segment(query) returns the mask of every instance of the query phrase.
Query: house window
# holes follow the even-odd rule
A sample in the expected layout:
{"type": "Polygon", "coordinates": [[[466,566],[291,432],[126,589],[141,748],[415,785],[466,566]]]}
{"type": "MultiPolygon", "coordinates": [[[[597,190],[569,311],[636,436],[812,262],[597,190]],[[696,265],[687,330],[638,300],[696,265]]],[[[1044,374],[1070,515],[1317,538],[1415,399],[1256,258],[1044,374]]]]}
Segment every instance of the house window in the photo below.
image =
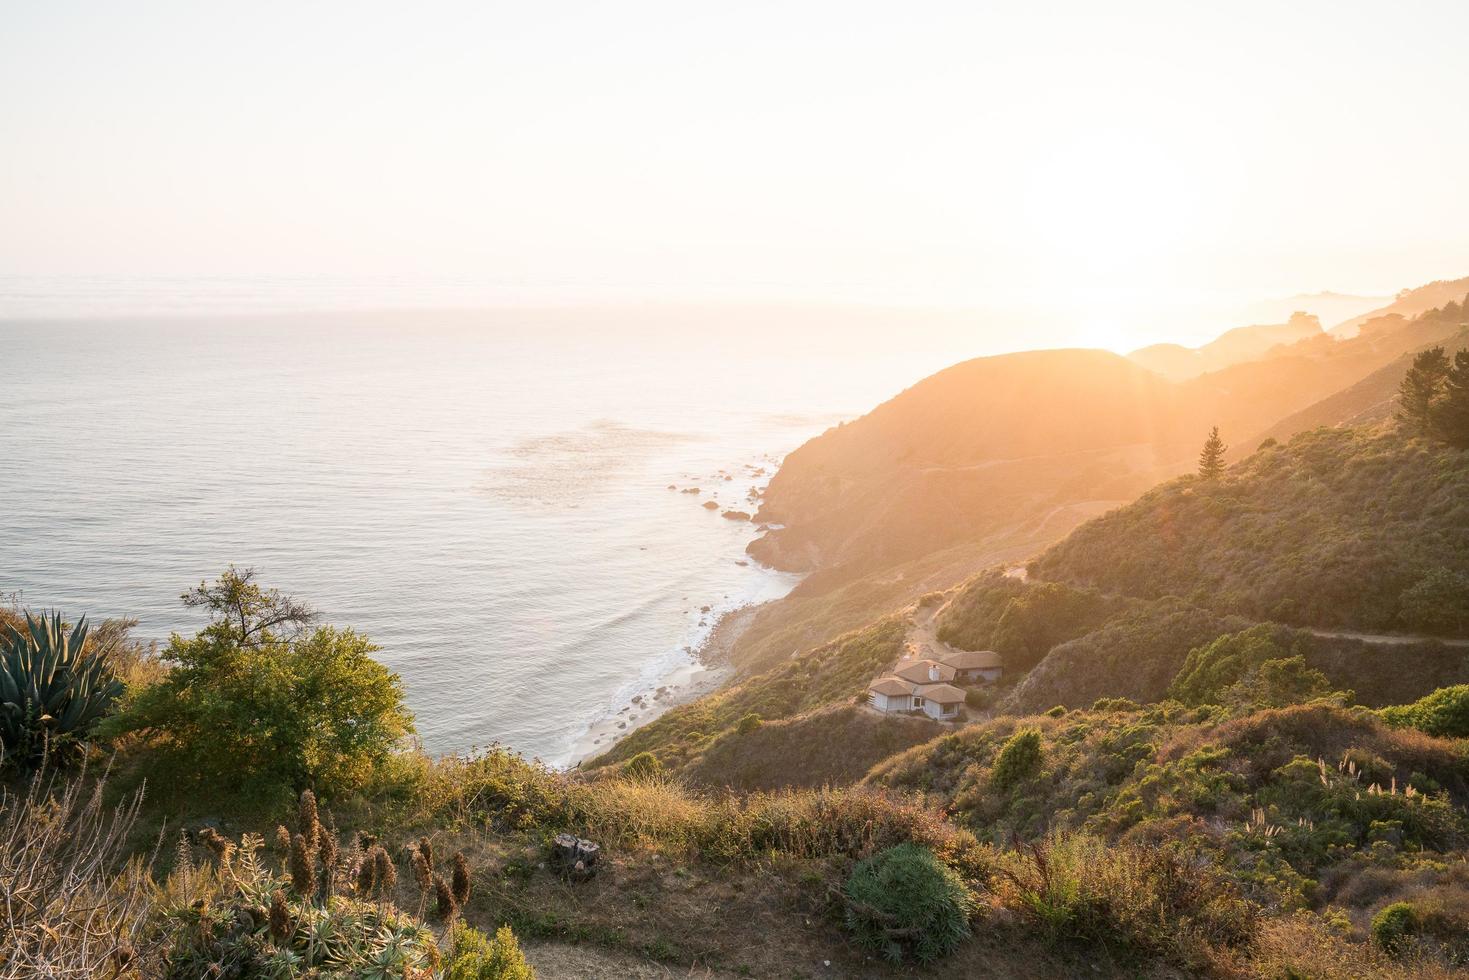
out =
{"type": "Polygon", "coordinates": [[[924,702],[923,698],[915,696],[913,699],[913,708],[920,708],[924,706],[924,702]]]}

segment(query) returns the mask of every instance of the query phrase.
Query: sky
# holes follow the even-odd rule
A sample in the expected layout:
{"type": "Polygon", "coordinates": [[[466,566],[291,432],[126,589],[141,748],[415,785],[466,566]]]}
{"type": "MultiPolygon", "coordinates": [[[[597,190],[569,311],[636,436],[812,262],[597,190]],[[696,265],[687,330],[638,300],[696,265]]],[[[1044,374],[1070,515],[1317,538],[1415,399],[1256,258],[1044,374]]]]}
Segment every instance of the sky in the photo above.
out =
{"type": "Polygon", "coordinates": [[[1113,346],[1152,337],[1199,311],[1322,289],[1374,295],[1469,272],[1469,130],[1462,103],[1469,86],[1469,3],[1171,3],[665,2],[96,2],[0,0],[0,277],[288,278],[370,283],[469,283],[460,293],[528,302],[799,302],[1027,311],[1064,321],[1073,339],[1113,346]]]}

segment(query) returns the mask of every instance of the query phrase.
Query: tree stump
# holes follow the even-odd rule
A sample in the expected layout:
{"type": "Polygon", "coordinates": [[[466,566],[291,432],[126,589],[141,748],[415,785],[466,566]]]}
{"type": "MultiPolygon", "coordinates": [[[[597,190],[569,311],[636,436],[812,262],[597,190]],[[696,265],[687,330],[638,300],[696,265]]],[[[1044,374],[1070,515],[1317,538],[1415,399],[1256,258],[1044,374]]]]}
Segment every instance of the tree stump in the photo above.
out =
{"type": "Polygon", "coordinates": [[[579,838],[570,834],[558,834],[554,840],[552,846],[551,863],[563,876],[573,881],[586,881],[595,875],[600,851],[599,845],[591,841],[579,838]]]}

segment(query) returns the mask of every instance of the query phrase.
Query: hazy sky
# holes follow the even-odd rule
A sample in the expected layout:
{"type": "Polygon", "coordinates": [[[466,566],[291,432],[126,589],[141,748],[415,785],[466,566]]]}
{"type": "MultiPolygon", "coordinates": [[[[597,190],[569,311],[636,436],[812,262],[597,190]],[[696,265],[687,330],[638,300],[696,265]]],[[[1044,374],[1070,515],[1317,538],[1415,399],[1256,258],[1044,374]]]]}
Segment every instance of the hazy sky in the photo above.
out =
{"type": "Polygon", "coordinates": [[[1074,310],[1102,333],[1167,307],[1325,289],[1375,293],[1469,273],[1469,3],[1080,3],[642,2],[47,2],[0,0],[0,275],[465,277],[545,297],[850,301],[1074,310]]]}

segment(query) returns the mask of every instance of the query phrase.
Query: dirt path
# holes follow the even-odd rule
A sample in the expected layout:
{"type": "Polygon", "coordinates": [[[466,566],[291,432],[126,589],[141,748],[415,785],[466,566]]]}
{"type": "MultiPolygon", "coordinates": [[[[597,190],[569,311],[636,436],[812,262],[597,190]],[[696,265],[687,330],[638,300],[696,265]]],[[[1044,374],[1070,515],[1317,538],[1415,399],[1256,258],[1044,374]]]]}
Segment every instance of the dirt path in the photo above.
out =
{"type": "Polygon", "coordinates": [[[528,960],[543,980],[667,980],[671,978],[706,978],[710,980],[735,980],[736,974],[699,967],[670,966],[622,953],[591,946],[560,943],[523,943],[523,948],[528,960]]]}
{"type": "Polygon", "coordinates": [[[905,656],[938,660],[960,651],[937,638],[937,621],[942,611],[947,607],[947,602],[931,609],[915,609],[912,624],[907,635],[905,656]]]}
{"type": "Polygon", "coordinates": [[[1469,639],[1458,639],[1406,634],[1376,634],[1347,631],[1334,631],[1308,627],[1295,627],[1318,637],[1356,640],[1376,645],[1400,645],[1436,642],[1448,647],[1459,648],[1469,648],[1469,639]]]}

